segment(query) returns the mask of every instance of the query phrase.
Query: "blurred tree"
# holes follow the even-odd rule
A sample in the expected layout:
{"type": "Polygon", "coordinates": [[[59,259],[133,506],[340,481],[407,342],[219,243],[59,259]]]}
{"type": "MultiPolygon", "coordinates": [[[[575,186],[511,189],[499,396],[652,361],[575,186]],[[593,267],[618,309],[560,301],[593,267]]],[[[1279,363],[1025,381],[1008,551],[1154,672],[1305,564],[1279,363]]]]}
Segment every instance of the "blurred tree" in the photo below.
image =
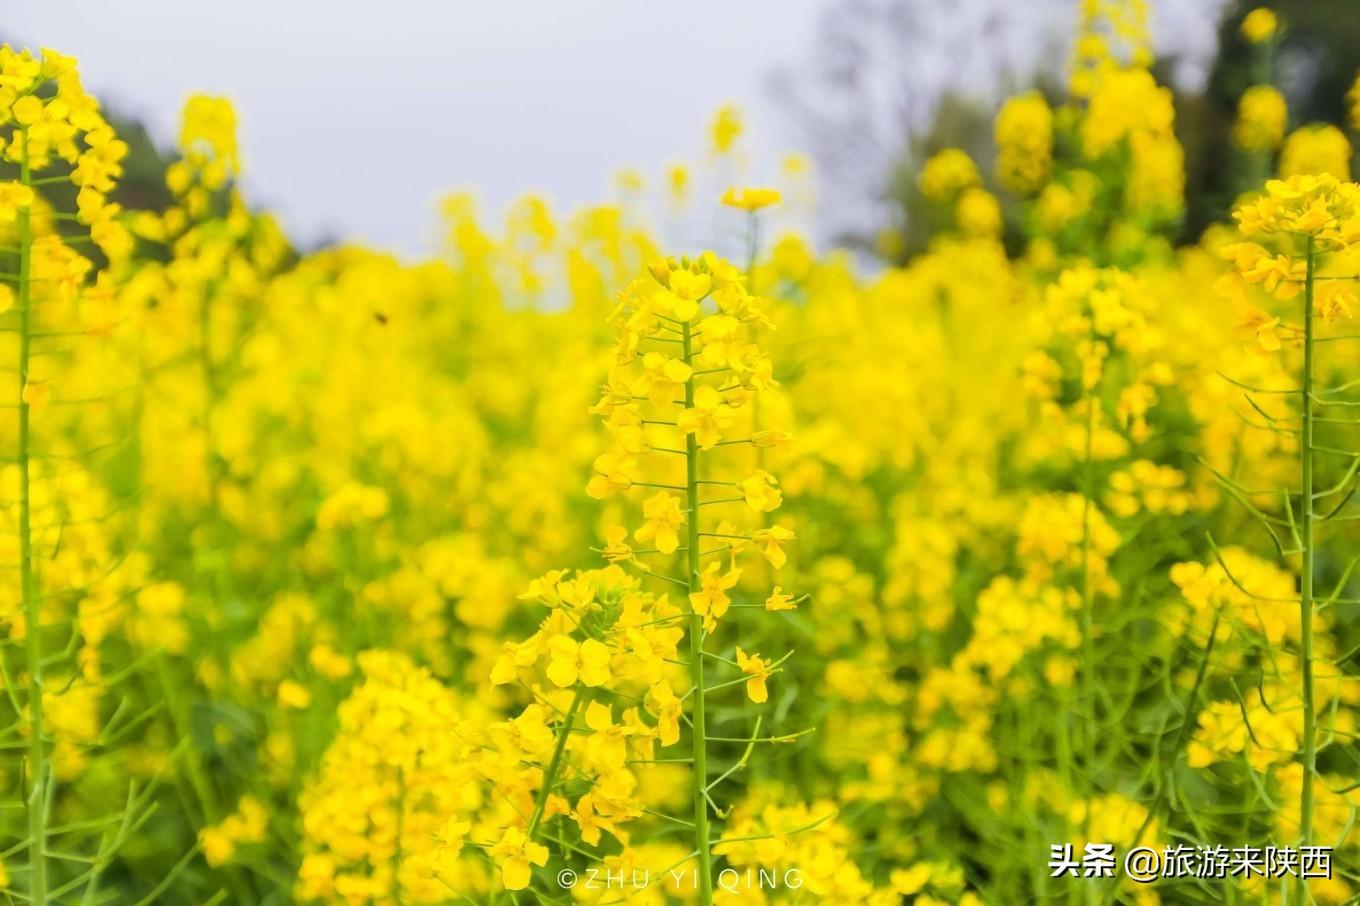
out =
{"type": "MultiPolygon", "coordinates": [[[[922,160],[944,146],[968,150],[988,177],[992,158],[991,119],[1002,97],[1036,86],[1053,100],[1061,99],[1077,0],[1036,0],[1022,5],[999,0],[842,0],[829,6],[808,62],[775,73],[771,89],[799,127],[824,179],[822,224],[830,240],[897,260],[921,250],[915,236],[929,235],[933,224],[914,181],[922,160]],[[884,228],[901,233],[901,241],[884,247],[877,241],[884,228]]],[[[1178,134],[1186,150],[1187,194],[1186,238],[1196,237],[1208,223],[1221,219],[1244,181],[1244,162],[1231,146],[1230,134],[1240,93],[1268,75],[1255,70],[1254,55],[1238,33],[1243,16],[1261,3],[1241,0],[1152,0],[1151,22],[1159,57],[1157,76],[1178,90],[1178,134]]],[[[1291,126],[1320,121],[1344,124],[1344,96],[1360,65],[1360,0],[1280,0],[1271,4],[1284,23],[1269,75],[1289,99],[1291,126]]]]}
{"type": "Polygon", "coordinates": [[[129,145],[129,153],[124,162],[125,173],[119,185],[115,199],[129,209],[150,209],[161,210],[170,205],[173,200],[165,183],[165,167],[173,158],[156,147],[142,123],[109,110],[108,119],[120,138],[129,145]]]}
{"type": "MultiPolygon", "coordinates": [[[[1065,54],[1065,31],[1053,24],[1075,19],[1073,0],[1036,0],[1023,4],[986,0],[842,0],[826,8],[810,59],[796,68],[786,68],[774,74],[771,89],[801,129],[803,146],[815,157],[825,188],[820,215],[830,238],[841,245],[873,249],[883,227],[902,228],[910,219],[926,217],[913,181],[922,156],[951,143],[989,159],[991,111],[999,98],[1034,81],[1037,62],[1065,54]]],[[[907,236],[925,234],[923,229],[908,229],[907,236]]],[[[893,256],[916,247],[910,241],[893,256]]]]}
{"type": "Polygon", "coordinates": [[[1221,219],[1244,184],[1242,161],[1231,146],[1230,133],[1238,99],[1247,88],[1267,80],[1278,86],[1288,100],[1290,129],[1318,121],[1345,127],[1345,94],[1360,69],[1360,3],[1355,0],[1279,0],[1268,4],[1239,0],[1219,24],[1219,50],[1205,90],[1201,95],[1177,99],[1181,115],[1177,128],[1186,149],[1187,183],[1187,238],[1197,237],[1208,224],[1221,219]],[[1262,72],[1257,55],[1240,34],[1242,20],[1251,9],[1265,4],[1277,12],[1283,28],[1272,51],[1269,71],[1262,72]]]}
{"type": "MultiPolygon", "coordinates": [[[[171,158],[161,152],[155,145],[142,123],[135,118],[122,116],[114,109],[103,109],[105,119],[129,149],[123,161],[124,172],[111,198],[127,209],[162,209],[170,204],[172,199],[164,180],[164,168],[171,158]]],[[[65,209],[74,210],[75,188],[58,184],[44,191],[65,209]]],[[[0,174],[7,168],[14,169],[12,165],[0,163],[0,174]]],[[[0,34],[0,43],[15,43],[0,34]]]]}
{"type": "MultiPolygon", "coordinates": [[[[173,201],[164,180],[165,165],[171,160],[157,148],[143,125],[137,120],[121,116],[110,110],[103,110],[105,118],[120,139],[128,145],[128,153],[123,160],[124,172],[110,198],[127,210],[162,210],[173,201]]],[[[75,211],[77,190],[75,186],[64,180],[44,187],[43,193],[58,209],[75,211]]],[[[58,231],[67,235],[78,235],[89,228],[72,222],[62,221],[57,224],[58,231]]],[[[16,164],[0,161],[0,179],[15,179],[18,171],[16,164]]],[[[83,250],[100,268],[106,263],[97,247],[88,247],[83,250]]]]}

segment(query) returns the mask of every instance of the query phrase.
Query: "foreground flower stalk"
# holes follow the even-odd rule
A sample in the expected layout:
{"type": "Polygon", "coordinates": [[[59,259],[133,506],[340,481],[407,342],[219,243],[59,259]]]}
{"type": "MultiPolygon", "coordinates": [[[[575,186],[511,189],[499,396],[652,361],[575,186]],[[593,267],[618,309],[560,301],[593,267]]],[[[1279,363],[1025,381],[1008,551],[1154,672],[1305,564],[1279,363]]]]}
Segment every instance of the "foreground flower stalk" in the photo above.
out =
{"type": "MultiPolygon", "coordinates": [[[[1314,587],[1316,566],[1314,468],[1314,437],[1315,423],[1314,392],[1315,320],[1314,311],[1317,252],[1315,237],[1308,234],[1305,247],[1306,270],[1303,312],[1302,363],[1300,397],[1302,423],[1300,441],[1301,504],[1299,508],[1300,586],[1300,665],[1302,680],[1303,726],[1302,746],[1303,780],[1300,807],[1300,847],[1313,846],[1314,781],[1317,776],[1317,740],[1314,665],[1313,623],[1315,614],[1314,587]]],[[[1306,902],[1306,881],[1300,876],[1296,886],[1298,902],[1306,902]]]]}
{"type": "Polygon", "coordinates": [[[769,361],[751,336],[755,327],[769,324],[762,301],[745,287],[750,278],[708,252],[695,260],[653,262],[649,276],[631,286],[616,316],[620,329],[617,367],[596,410],[608,418],[616,449],[598,459],[592,494],[638,486],[657,489],[644,505],[646,521],[633,538],[652,547],[632,551],[621,526],[613,530],[604,556],[681,587],[687,595],[688,689],[677,701],[662,679],[648,694],[658,717],[662,745],[675,742],[678,728],[672,728],[680,703],[689,698],[692,782],[692,827],[697,889],[702,903],[712,903],[717,839],[712,820],[728,813],[717,805],[713,792],[743,768],[757,742],[779,743],[784,737],[759,738],[760,719],[747,739],[735,740],[711,735],[709,697],[728,687],[743,685],[752,704],[768,701],[767,681],[785,659],[770,660],[737,646],[734,660],[710,648],[712,635],[733,608],[791,609],[790,598],[776,591],[765,603],[736,603],[728,594],[742,579],[741,554],[753,546],[775,570],[785,563],[784,545],[794,534],[783,527],[743,528],[739,514],[711,526],[703,517],[707,508],[743,506],[747,512],[770,513],[782,502],[775,479],[758,466],[739,482],[723,476],[707,459],[730,466],[744,448],[772,447],[783,440],[783,432],[758,430],[754,402],[775,386],[769,361]],[[683,552],[684,579],[665,575],[636,559],[645,552],[667,558],[683,552]],[[714,743],[745,742],[741,756],[719,772],[713,765],[714,743]],[[660,457],[661,480],[643,481],[632,470],[639,457],[660,457]],[[739,671],[735,678],[715,681],[709,670],[721,671],[725,665],[739,671]],[[664,461],[683,459],[683,479],[664,461]],[[716,311],[706,315],[702,306],[711,299],[716,311]]]}
{"type": "MultiPolygon", "coordinates": [[[[1355,494],[1360,454],[1316,441],[1318,424],[1356,427],[1360,419],[1319,415],[1320,408],[1345,409],[1355,404],[1336,395],[1354,382],[1318,389],[1318,352],[1321,343],[1354,340],[1348,336],[1320,337],[1322,325],[1350,316],[1355,274],[1318,274],[1322,261],[1347,262],[1346,252],[1360,240],[1360,187],[1328,176],[1297,175],[1285,180],[1269,180],[1262,195],[1243,204],[1233,213],[1243,234],[1274,245],[1269,249],[1255,242],[1239,242],[1223,249],[1244,281],[1261,285],[1283,302],[1302,297],[1302,327],[1291,327],[1261,312],[1247,319],[1258,328],[1257,342],[1270,354],[1297,345],[1301,361],[1298,366],[1297,413],[1287,422],[1253,402],[1253,406],[1266,420],[1265,427],[1284,436],[1297,435],[1299,489],[1297,510],[1288,505],[1285,523],[1290,547],[1287,551],[1272,527],[1272,520],[1256,512],[1281,551],[1299,557],[1299,696],[1302,710],[1298,757],[1302,771],[1298,803],[1298,846],[1315,845],[1317,784],[1324,782],[1318,770],[1319,732],[1316,672],[1320,661],[1314,635],[1322,608],[1350,602],[1340,598],[1356,560],[1344,570],[1332,594],[1319,604],[1316,587],[1319,549],[1318,526],[1337,517],[1355,494]],[[1348,459],[1348,469],[1336,486],[1316,489],[1317,460],[1324,451],[1348,459]],[[1322,512],[1317,508],[1329,498],[1338,501],[1322,512]],[[1287,427],[1297,418],[1298,428],[1287,427]]],[[[1308,895],[1306,880],[1299,876],[1293,886],[1299,903],[1308,895]]],[[[1334,712],[1325,727],[1329,737],[1337,732],[1334,712]]]]}
{"type": "MultiPolygon", "coordinates": [[[[692,755],[694,772],[693,817],[699,872],[699,886],[703,903],[711,903],[713,894],[713,871],[706,784],[708,775],[706,698],[704,654],[705,631],[702,614],[691,604],[689,619],[690,653],[690,678],[694,692],[691,716],[693,731],[692,755]]],[[[701,592],[699,465],[699,451],[695,433],[687,433],[685,440],[686,501],[688,513],[686,555],[688,588],[691,596],[701,592]]],[[[682,356],[691,373],[685,383],[684,401],[687,411],[695,406],[695,380],[693,375],[694,341],[691,324],[682,325],[682,356]]]]}
{"type": "MultiPolygon", "coordinates": [[[[46,846],[50,775],[46,759],[46,740],[44,736],[43,690],[44,658],[41,625],[41,604],[33,562],[31,514],[31,445],[30,376],[32,294],[31,290],[32,234],[29,206],[24,206],[18,212],[19,258],[18,291],[19,325],[18,384],[19,390],[17,456],[19,472],[19,567],[23,610],[27,624],[27,658],[29,730],[29,753],[26,768],[28,783],[26,806],[28,813],[30,895],[34,903],[46,903],[48,887],[46,846]]],[[[31,172],[28,148],[28,130],[25,125],[18,130],[20,184],[31,194],[31,172]]]]}
{"type": "Polygon", "coordinates": [[[541,787],[535,801],[533,812],[529,820],[525,833],[527,841],[533,841],[543,816],[546,805],[559,775],[567,743],[573,730],[578,713],[585,696],[585,689],[582,687],[577,690],[563,719],[555,741],[552,757],[545,770],[541,787]]]}
{"type": "MultiPolygon", "coordinates": [[[[12,468],[14,500],[4,500],[4,508],[17,507],[14,543],[18,603],[5,644],[22,642],[22,677],[11,676],[7,651],[0,653],[5,691],[18,719],[4,733],[21,733],[25,741],[5,748],[25,751],[20,782],[26,823],[26,837],[7,853],[27,852],[23,900],[40,904],[57,900],[79,887],[93,897],[100,874],[128,831],[103,833],[95,850],[72,855],[85,841],[59,818],[58,784],[73,780],[111,726],[101,724],[96,705],[103,683],[96,658],[84,647],[78,617],[63,607],[79,582],[87,588],[97,584],[62,554],[74,546],[79,564],[92,567],[105,548],[92,537],[101,533],[98,515],[64,535],[71,511],[84,501],[56,491],[79,467],[56,470],[54,442],[70,441],[49,427],[54,401],[74,406],[106,399],[98,390],[81,390],[63,358],[79,361],[82,356],[58,345],[63,339],[95,335],[96,310],[109,300],[107,272],[87,286],[95,265],[72,247],[91,242],[111,264],[123,260],[132,243],[119,218],[119,206],[106,200],[122,173],[121,160],[128,150],[98,113],[98,103],[84,92],[73,60],[48,49],[37,56],[0,46],[0,159],[16,178],[0,182],[0,218],[10,236],[3,250],[7,266],[0,275],[0,313],[15,308],[13,324],[16,428],[5,471],[12,468]],[[76,186],[75,213],[63,211],[41,193],[76,186]],[[69,624],[69,642],[50,647],[49,635],[69,624]],[[66,862],[86,866],[72,877],[58,867],[66,862]]],[[[104,816],[110,824],[128,818],[140,802],[131,792],[124,811],[104,816]]]]}
{"type": "Polygon", "coordinates": [[[548,608],[533,636],[506,644],[490,675],[494,684],[515,688],[530,701],[517,716],[490,730],[492,745],[504,756],[480,768],[524,807],[485,822],[468,840],[500,868],[500,886],[509,892],[545,884],[533,872],[555,858],[574,868],[582,858],[599,860],[610,870],[633,865],[659,875],[679,869],[704,905],[714,902],[717,860],[750,843],[805,833],[830,817],[752,831],[749,821],[716,830],[736,806],[719,806],[719,788],[738,784],[758,745],[786,744],[806,734],[761,736],[762,719],[753,707],[770,701],[769,683],[789,656],[765,657],[748,643],[714,647],[720,625],[744,633],[752,624],[737,613],[793,611],[799,602],[777,586],[765,591],[762,571],[784,567],[793,531],[758,521],[783,503],[777,480],[757,464],[740,471],[753,450],[783,444],[785,432],[756,429],[753,401],[776,387],[770,360],[754,338],[757,327],[771,327],[764,300],[748,292],[748,276],[710,252],[691,259],[657,259],[624,290],[609,321],[618,329],[613,365],[592,413],[604,417],[611,448],[595,458],[587,495],[604,502],[642,492],[640,526],[608,525],[598,552],[608,565],[601,570],[549,571],[520,596],[548,608]],[[687,818],[647,802],[639,778],[679,770],[690,806],[687,818]],[[686,852],[650,853],[630,842],[650,829],[685,840],[686,852]],[[741,736],[714,732],[712,705],[722,703],[721,720],[749,727],[741,736]],[[679,747],[688,728],[688,756],[658,757],[657,748],[679,747]],[[621,854],[606,849],[605,833],[623,845],[621,854]],[[686,597],[678,607],[667,596],[679,589],[686,597]],[[733,600],[752,589],[762,589],[753,600],[733,600]],[[723,515],[703,518],[712,507],[723,515]]]}

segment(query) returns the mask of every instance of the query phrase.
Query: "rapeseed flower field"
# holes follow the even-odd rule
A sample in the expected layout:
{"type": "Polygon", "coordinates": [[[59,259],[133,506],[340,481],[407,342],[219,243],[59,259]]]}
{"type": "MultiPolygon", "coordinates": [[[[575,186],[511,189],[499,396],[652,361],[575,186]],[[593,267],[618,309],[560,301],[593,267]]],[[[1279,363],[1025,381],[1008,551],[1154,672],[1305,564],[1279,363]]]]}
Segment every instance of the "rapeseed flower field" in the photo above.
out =
{"type": "MultiPolygon", "coordinates": [[[[906,265],[876,270],[783,228],[782,211],[806,187],[805,163],[786,168],[789,182],[694,198],[695,174],[677,167],[664,180],[674,200],[721,210],[742,239],[673,249],[626,203],[560,214],[527,196],[494,226],[461,194],[443,202],[444,253],[420,262],[347,243],[306,252],[240,194],[236,112],[226,99],[196,95],[186,105],[164,208],[130,210],[115,200],[127,152],[74,61],[54,50],[0,49],[0,615],[0,899],[13,904],[697,904],[1344,903],[1360,896],[1360,355],[1360,193],[1343,129],[1293,121],[1281,90],[1264,81],[1243,93],[1231,141],[1261,174],[1197,241],[1177,241],[1185,188],[1173,93],[1155,78],[1142,2],[1086,0],[1065,98],[1019,93],[996,111],[994,168],[953,147],[925,160],[917,181],[943,226],[906,265]],[[1125,856],[1154,852],[1160,869],[1136,879],[1125,856]],[[1090,870],[1110,848],[1116,871],[1090,870]]],[[[1245,20],[1242,39],[1264,55],[1283,25],[1264,8],[1245,20]]],[[[717,159],[741,144],[744,120],[728,107],[711,124],[717,159]]],[[[1352,130],[1360,130],[1360,79],[1348,96],[1352,130]]]]}

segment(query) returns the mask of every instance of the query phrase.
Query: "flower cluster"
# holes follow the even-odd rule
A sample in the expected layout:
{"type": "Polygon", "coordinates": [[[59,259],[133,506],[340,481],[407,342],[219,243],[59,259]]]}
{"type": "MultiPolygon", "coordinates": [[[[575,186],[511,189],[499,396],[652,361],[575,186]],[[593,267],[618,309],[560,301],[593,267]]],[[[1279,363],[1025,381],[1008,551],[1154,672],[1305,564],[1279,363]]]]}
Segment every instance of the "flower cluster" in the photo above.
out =
{"type": "MultiPolygon", "coordinates": [[[[47,49],[38,59],[26,51],[15,51],[7,45],[0,47],[0,127],[9,133],[0,139],[0,151],[6,160],[34,175],[62,164],[70,168],[64,175],[77,189],[77,216],[99,248],[111,258],[121,258],[131,251],[131,236],[119,217],[122,208],[107,197],[123,174],[122,162],[128,149],[102,117],[97,101],[84,90],[73,59],[47,49]]],[[[12,182],[0,187],[0,220],[13,220],[15,208],[32,206],[35,197],[29,184],[12,182]]]]}
{"type": "Polygon", "coordinates": [[[957,148],[946,148],[929,157],[923,165],[918,180],[921,191],[929,199],[939,202],[951,201],[964,191],[980,184],[980,175],[976,165],[966,152],[957,148]]]}
{"type": "Polygon", "coordinates": [[[365,680],[339,708],[337,735],[299,801],[303,839],[303,852],[295,895],[302,901],[373,903],[397,900],[414,903],[444,903],[450,889],[471,893],[484,888],[487,871],[478,860],[462,853],[471,818],[481,806],[478,764],[495,756],[480,753],[477,714],[445,687],[401,655],[375,651],[360,655],[358,666],[365,680]]]}
{"type": "Polygon", "coordinates": [[[994,136],[998,150],[996,166],[997,178],[1005,189],[1018,195],[1029,195],[1045,185],[1050,174],[1053,150],[1053,113],[1042,94],[1033,91],[1008,99],[1002,106],[995,119],[994,136]]]}
{"type": "Polygon", "coordinates": [[[1328,174],[1314,176],[1300,175],[1267,181],[1264,196],[1237,207],[1233,215],[1244,235],[1291,233],[1311,237],[1324,249],[1340,249],[1360,241],[1360,192],[1354,183],[1343,183],[1328,174]]]}
{"type": "Polygon", "coordinates": [[[1288,115],[1287,105],[1283,95],[1274,86],[1258,85],[1250,88],[1239,99],[1237,118],[1233,128],[1233,141],[1239,147],[1248,151],[1269,151],[1278,147],[1284,138],[1288,115]]]}

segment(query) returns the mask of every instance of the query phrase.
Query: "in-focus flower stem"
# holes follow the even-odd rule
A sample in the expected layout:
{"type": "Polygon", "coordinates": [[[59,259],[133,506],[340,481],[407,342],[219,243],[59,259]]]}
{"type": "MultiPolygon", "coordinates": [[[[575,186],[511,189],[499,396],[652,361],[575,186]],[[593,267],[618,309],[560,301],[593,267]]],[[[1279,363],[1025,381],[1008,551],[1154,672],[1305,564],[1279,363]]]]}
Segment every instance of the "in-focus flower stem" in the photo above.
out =
{"type": "MultiPolygon", "coordinates": [[[[1088,779],[1095,766],[1096,733],[1095,711],[1096,705],[1094,674],[1096,664],[1093,639],[1094,621],[1090,569],[1091,523],[1094,490],[1094,451],[1095,417],[1099,400],[1099,383],[1086,391],[1086,409],[1084,430],[1080,581],[1081,585],[1081,634],[1083,658],[1082,672],[1085,727],[1083,733],[1085,768],[1088,779]]],[[[1088,802],[1083,814],[1082,827],[1083,840],[1089,837],[1090,825],[1091,799],[1095,792],[1087,786],[1088,802]]],[[[1096,341],[1094,312],[1088,312],[1092,327],[1087,341],[1094,347],[1096,341]]],[[[1087,885],[1093,891],[1094,885],[1087,885]]]]}
{"type": "MultiPolygon", "coordinates": [[[[1313,448],[1314,420],[1312,394],[1314,363],[1314,282],[1316,258],[1315,239],[1311,236],[1307,239],[1304,305],[1303,368],[1302,378],[1301,479],[1302,502],[1300,515],[1301,551],[1301,631],[1300,654],[1303,689],[1303,778],[1300,808],[1300,847],[1312,846],[1313,785],[1316,772],[1316,738],[1313,678],[1313,635],[1312,630],[1315,552],[1313,502],[1313,448]]],[[[1301,877],[1298,882],[1298,902],[1304,902],[1306,883],[1301,877]]]]}
{"type": "MultiPolygon", "coordinates": [[[[691,716],[693,736],[695,846],[698,854],[700,899],[701,906],[710,906],[713,898],[712,862],[709,836],[708,806],[705,788],[707,783],[706,718],[704,663],[704,630],[702,616],[690,608],[690,666],[692,687],[695,691],[691,716]]],[[[688,541],[688,586],[691,593],[698,591],[700,570],[699,527],[700,509],[697,442],[694,432],[686,434],[686,491],[689,514],[687,521],[688,541]]],[[[682,339],[684,360],[688,365],[693,354],[690,324],[684,324],[682,339]]],[[[692,373],[685,383],[685,407],[694,407],[695,381],[692,373]]]]}
{"type": "MultiPolygon", "coordinates": [[[[759,245],[759,216],[754,210],[748,214],[747,237],[747,290],[753,296],[757,294],[756,279],[756,263],[759,245]]],[[[752,401],[752,432],[761,431],[761,399],[758,394],[752,401]]],[[[765,470],[765,450],[761,447],[755,446],[755,468],[765,470]]]]}
{"type": "Polygon", "coordinates": [[[571,733],[575,718],[585,697],[585,687],[578,684],[575,694],[564,718],[557,737],[553,754],[543,776],[542,783],[525,834],[528,841],[532,842],[542,819],[547,802],[561,769],[567,743],[571,733]]]}
{"type": "Polygon", "coordinates": [[[404,857],[403,844],[403,835],[405,828],[406,796],[406,782],[404,769],[398,767],[398,789],[395,830],[395,850],[393,858],[393,894],[394,906],[404,906],[402,895],[402,865],[404,857]]]}
{"type": "MultiPolygon", "coordinates": [[[[30,462],[30,412],[26,394],[29,379],[31,315],[31,273],[32,233],[29,208],[25,206],[18,211],[20,267],[18,291],[19,321],[19,349],[18,450],[20,511],[19,516],[21,593],[26,622],[29,729],[28,790],[29,878],[28,902],[38,904],[47,902],[47,862],[46,858],[48,781],[44,733],[43,692],[43,662],[41,604],[34,571],[31,531],[30,462]]],[[[20,182],[31,186],[27,128],[20,129],[20,182]]]]}

